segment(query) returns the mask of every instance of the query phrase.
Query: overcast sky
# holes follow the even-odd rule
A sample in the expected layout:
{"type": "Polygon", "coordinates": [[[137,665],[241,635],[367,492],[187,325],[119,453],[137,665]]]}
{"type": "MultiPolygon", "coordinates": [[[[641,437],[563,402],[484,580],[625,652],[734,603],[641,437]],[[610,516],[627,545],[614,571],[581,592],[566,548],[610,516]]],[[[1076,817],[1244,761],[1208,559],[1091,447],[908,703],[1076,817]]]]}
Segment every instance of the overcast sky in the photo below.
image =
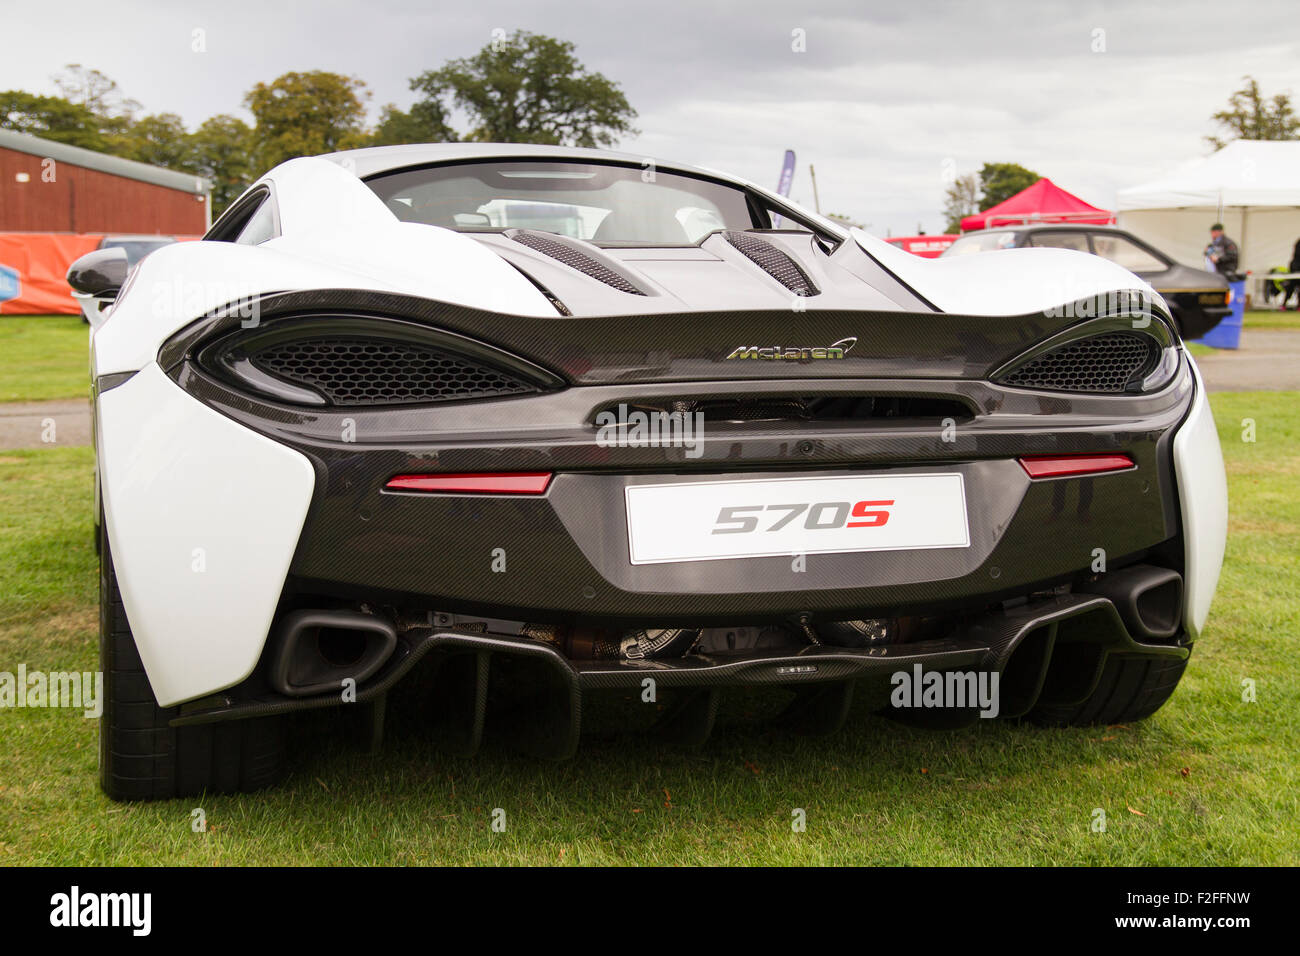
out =
{"type": "Polygon", "coordinates": [[[249,117],[240,104],[247,88],[291,70],[326,69],[358,76],[370,86],[372,115],[386,102],[410,105],[409,77],[481,48],[496,30],[525,29],[573,41],[580,61],[620,84],[637,112],[640,134],[619,144],[626,151],[718,167],[775,187],[783,151],[793,147],[799,157],[792,198],[812,206],[809,164],[815,165],[822,209],[858,219],[879,235],[941,230],[944,174],[972,172],[988,161],[1019,161],[1094,204],[1113,209],[1116,189],[1151,179],[1180,162],[1208,152],[1203,138],[1214,131],[1209,117],[1250,72],[1267,92],[1300,92],[1300,15],[1295,0],[1163,3],[1111,0],[988,2],[749,0],[656,0],[652,3],[520,0],[316,0],[224,0],[208,3],[183,0],[6,4],[0,87],[56,93],[49,77],[69,61],[107,73],[149,112],[178,112],[191,127],[220,111],[249,117]],[[203,29],[207,52],[191,52],[194,30],[203,29]],[[791,49],[795,30],[804,30],[806,52],[791,49]]]}

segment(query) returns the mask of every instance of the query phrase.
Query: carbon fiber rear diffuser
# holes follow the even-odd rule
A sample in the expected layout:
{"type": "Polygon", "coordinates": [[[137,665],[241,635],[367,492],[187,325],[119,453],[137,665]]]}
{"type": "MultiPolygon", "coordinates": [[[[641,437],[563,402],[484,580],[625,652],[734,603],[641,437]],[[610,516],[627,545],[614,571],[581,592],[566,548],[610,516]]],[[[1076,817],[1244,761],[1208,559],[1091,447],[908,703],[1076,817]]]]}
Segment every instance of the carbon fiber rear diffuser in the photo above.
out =
{"type": "MultiPolygon", "coordinates": [[[[583,693],[601,690],[643,690],[649,680],[657,687],[688,690],[656,725],[661,734],[685,745],[700,745],[708,738],[716,718],[720,686],[781,686],[797,692],[781,721],[803,732],[831,732],[841,727],[850,709],[853,683],[862,678],[888,684],[891,675],[919,664],[928,671],[976,670],[1002,673],[1002,716],[1015,717],[1027,713],[1045,692],[1051,658],[1061,642],[1097,649],[1073,680],[1055,682],[1050,692],[1054,703],[1086,697],[1096,687],[1107,655],[1186,656],[1185,646],[1140,644],[1130,636],[1113,604],[1106,597],[1078,593],[1030,603],[989,616],[958,637],[861,649],[811,645],[796,653],[696,656],[661,660],[572,661],[547,642],[489,634],[422,628],[405,631],[393,656],[355,695],[355,704],[373,704],[374,745],[378,742],[386,693],[429,653],[438,656],[435,692],[445,704],[444,737],[456,753],[471,754],[479,748],[485,732],[489,682],[495,656],[510,657],[514,665],[537,668],[538,707],[507,728],[513,744],[537,756],[566,760],[576,753],[581,732],[583,693]]],[[[289,713],[345,705],[341,693],[293,700],[277,697],[243,699],[209,698],[184,706],[172,727],[289,713]]]]}

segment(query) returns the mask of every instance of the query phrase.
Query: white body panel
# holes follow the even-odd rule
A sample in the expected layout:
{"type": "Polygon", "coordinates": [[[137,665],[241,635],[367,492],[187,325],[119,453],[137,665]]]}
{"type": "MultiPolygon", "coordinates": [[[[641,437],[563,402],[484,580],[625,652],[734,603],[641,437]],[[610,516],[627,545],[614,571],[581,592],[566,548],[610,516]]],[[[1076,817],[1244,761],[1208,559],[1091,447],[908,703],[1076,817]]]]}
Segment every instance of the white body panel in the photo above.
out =
{"type": "Polygon", "coordinates": [[[1140,290],[1162,305],[1163,300],[1148,283],[1115,263],[1092,254],[1061,249],[1037,248],[1003,250],[976,255],[928,259],[916,256],[856,228],[851,231],[863,249],[942,311],[970,315],[1024,315],[1056,308],[1085,299],[1103,301],[1116,291],[1140,290]]]}
{"type": "MultiPolygon", "coordinates": [[[[455,143],[436,146],[418,145],[371,148],[330,154],[329,160],[365,175],[401,164],[400,156],[412,164],[440,161],[524,158],[608,161],[615,160],[669,172],[702,174],[749,189],[822,225],[826,230],[845,239],[855,239],[864,250],[938,308],[948,312],[975,315],[1023,315],[1122,290],[1140,290],[1163,302],[1145,281],[1113,262],[1090,254],[1058,249],[1020,249],[971,257],[927,259],[914,255],[856,228],[849,229],[761,186],[721,171],[642,156],[601,150],[519,144],[455,143]]],[[[817,308],[815,299],[806,303],[809,308],[817,308]]]]}
{"type": "MultiPolygon", "coordinates": [[[[401,165],[488,159],[551,159],[577,161],[621,161],[634,166],[687,174],[700,174],[752,190],[780,206],[790,207],[842,239],[855,239],[866,252],[943,311],[975,315],[1022,315],[1121,290],[1142,290],[1160,299],[1148,284],[1124,268],[1099,256],[1059,249],[1009,250],[1007,259],[986,255],[925,260],[856,228],[849,229],[762,186],[721,171],[661,159],[602,150],[521,144],[457,143],[452,144],[378,147],[329,154],[328,159],[363,176],[401,165]]],[[[815,298],[806,303],[809,308],[817,308],[815,298]]]]}
{"type": "Polygon", "coordinates": [[[1224,557],[1228,519],[1228,493],[1222,452],[1204,384],[1193,360],[1188,356],[1196,381],[1196,393],[1192,410],[1174,438],[1173,453],[1176,479],[1179,493],[1185,553],[1184,584],[1184,618],[1188,633],[1195,638],[1203,629],[1217,585],[1224,557]]]}
{"type": "Polygon", "coordinates": [[[336,163],[317,158],[303,158],[280,165],[255,185],[270,185],[280,216],[281,235],[257,246],[220,242],[179,243],[156,250],[139,263],[130,280],[130,289],[95,334],[96,375],[134,371],[154,360],[162,343],[177,330],[216,307],[278,291],[335,288],[373,290],[413,295],[493,311],[524,315],[555,315],[555,310],[534,285],[511,266],[470,237],[434,226],[400,222],[364,184],[336,163]]]}
{"type": "Polygon", "coordinates": [[[100,395],[97,440],[107,529],[127,617],[158,704],[168,706],[231,686],[249,675],[259,659],[312,496],[315,475],[307,457],[236,424],[183,392],[152,363],[124,383],[100,395]]]}
{"type": "Polygon", "coordinates": [[[84,317],[89,324],[92,331],[102,325],[112,307],[113,298],[99,297],[73,291],[71,295],[77,303],[84,317]]]}

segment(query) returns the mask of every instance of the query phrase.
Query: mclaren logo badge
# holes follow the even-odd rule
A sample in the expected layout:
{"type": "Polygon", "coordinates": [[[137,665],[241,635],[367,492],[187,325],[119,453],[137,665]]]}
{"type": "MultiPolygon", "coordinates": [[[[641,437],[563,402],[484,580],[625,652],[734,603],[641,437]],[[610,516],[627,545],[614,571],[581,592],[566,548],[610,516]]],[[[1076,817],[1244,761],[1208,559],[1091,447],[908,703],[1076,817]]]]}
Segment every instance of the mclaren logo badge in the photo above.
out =
{"type": "Polygon", "coordinates": [[[735,349],[725,358],[732,359],[776,360],[792,360],[796,361],[830,359],[843,359],[857,342],[857,337],[849,337],[840,340],[827,347],[793,347],[773,346],[769,347],[751,346],[743,346],[735,349]]]}

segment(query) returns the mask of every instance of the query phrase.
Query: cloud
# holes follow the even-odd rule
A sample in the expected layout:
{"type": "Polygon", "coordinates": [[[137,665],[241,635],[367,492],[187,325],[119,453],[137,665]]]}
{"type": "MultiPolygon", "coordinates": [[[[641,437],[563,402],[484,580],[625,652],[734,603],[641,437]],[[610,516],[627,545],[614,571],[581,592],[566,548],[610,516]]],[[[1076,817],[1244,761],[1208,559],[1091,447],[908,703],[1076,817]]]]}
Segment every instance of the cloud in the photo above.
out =
{"type": "Polygon", "coordinates": [[[870,222],[879,234],[941,228],[941,162],[951,159],[960,174],[990,161],[1020,161],[1097,205],[1112,206],[1117,188],[1150,178],[1205,149],[1211,113],[1222,106],[1245,72],[1257,76],[1266,92],[1300,91],[1300,42],[1264,25],[1295,22],[1290,0],[1256,0],[1231,8],[1206,0],[1177,4],[1120,4],[1111,0],[955,3],[921,0],[905,3],[660,0],[654,4],[496,0],[454,5],[402,0],[269,3],[235,0],[215,6],[183,0],[163,7],[140,0],[104,4],[67,0],[56,8],[26,3],[6,11],[7,34],[24,38],[0,60],[0,87],[53,91],[49,76],[71,61],[107,72],[151,112],[179,112],[192,127],[216,112],[240,112],[245,90],[289,70],[328,69],[359,76],[371,86],[373,112],[386,102],[409,105],[408,78],[488,43],[493,29],[526,29],[572,40],[583,63],[619,82],[640,114],[641,135],[622,144],[624,150],[713,165],[772,186],[786,147],[800,155],[793,194],[812,204],[808,164],[815,164],[822,208],[870,222]],[[207,53],[190,51],[194,29],[205,30],[207,53]],[[806,31],[806,53],[790,48],[795,29],[806,31]]]}

